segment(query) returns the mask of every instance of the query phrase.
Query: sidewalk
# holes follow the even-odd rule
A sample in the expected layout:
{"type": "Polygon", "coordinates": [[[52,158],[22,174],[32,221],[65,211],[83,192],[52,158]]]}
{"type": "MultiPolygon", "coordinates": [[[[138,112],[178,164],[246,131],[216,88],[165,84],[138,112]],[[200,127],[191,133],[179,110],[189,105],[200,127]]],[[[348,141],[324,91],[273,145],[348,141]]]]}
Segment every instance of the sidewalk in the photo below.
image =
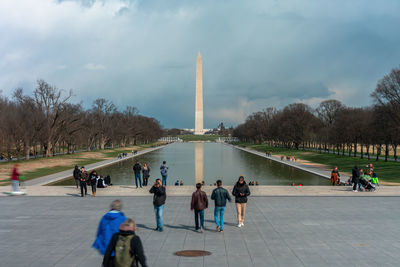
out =
{"type": "MultiPolygon", "coordinates": [[[[34,186],[40,185],[38,186],[50,184],[64,179],[72,176],[74,166],[71,166],[71,169],[66,171],[56,173],[38,178],[32,179],[24,182],[25,187],[26,186],[34,186]]],[[[160,149],[166,146],[164,145],[153,148],[150,148],[139,151],[134,155],[130,154],[127,156],[121,159],[115,158],[98,162],[91,164],[85,166],[87,172],[93,169],[104,167],[121,161],[123,161],[141,155],[160,149]]]]}
{"type": "Polygon", "coordinates": [[[238,146],[228,144],[226,144],[231,146],[240,150],[260,156],[271,160],[279,163],[299,169],[328,179],[332,178],[331,177],[331,171],[321,169],[321,168],[316,167],[299,163],[299,162],[288,161],[285,159],[286,160],[281,160],[279,156],[277,156],[273,155],[269,157],[268,158],[264,152],[257,151],[252,149],[240,147],[238,146]]]}
{"type": "MultiPolygon", "coordinates": [[[[376,192],[352,192],[352,186],[250,186],[251,196],[340,196],[363,197],[396,196],[400,196],[400,186],[379,186],[376,192]]],[[[80,197],[80,189],[78,189],[74,186],[25,186],[20,189],[26,192],[28,196],[59,196],[80,197]]],[[[118,197],[121,196],[149,196],[150,186],[138,189],[133,185],[115,185],[108,188],[98,188],[96,198],[110,196],[118,197]]],[[[196,187],[194,186],[167,186],[167,196],[191,196],[196,187]]],[[[5,192],[11,192],[11,186],[0,186],[0,196],[6,196],[5,192]]],[[[204,186],[203,189],[209,197],[213,189],[217,187],[213,186],[204,186]]],[[[232,191],[232,186],[223,186],[230,192],[232,191]]],[[[90,187],[88,189],[88,197],[92,198],[90,187]]]]}

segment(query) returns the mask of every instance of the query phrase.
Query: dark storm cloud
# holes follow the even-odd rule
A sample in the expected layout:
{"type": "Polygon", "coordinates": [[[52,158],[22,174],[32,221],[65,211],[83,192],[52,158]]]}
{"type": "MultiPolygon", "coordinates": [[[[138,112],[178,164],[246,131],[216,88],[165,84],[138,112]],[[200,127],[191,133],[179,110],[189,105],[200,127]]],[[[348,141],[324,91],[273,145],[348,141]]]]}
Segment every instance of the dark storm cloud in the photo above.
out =
{"type": "Polygon", "coordinates": [[[194,114],[195,64],[197,52],[201,50],[203,61],[205,127],[215,127],[221,120],[227,125],[239,124],[249,113],[271,106],[281,107],[293,102],[300,101],[314,106],[324,99],[336,98],[349,105],[366,105],[370,103],[369,94],[374,88],[378,79],[392,68],[399,65],[400,51],[400,35],[396,34],[400,23],[400,2],[393,0],[382,1],[340,0],[307,1],[303,0],[277,1],[176,1],[82,0],[44,1],[22,0],[17,4],[11,0],[5,0],[0,2],[0,34],[5,37],[0,44],[0,88],[9,96],[14,88],[22,85],[28,92],[34,88],[36,79],[42,78],[62,88],[73,88],[78,102],[82,100],[88,108],[96,97],[109,98],[122,109],[127,105],[134,105],[144,114],[156,117],[166,127],[193,127],[194,114]]]}

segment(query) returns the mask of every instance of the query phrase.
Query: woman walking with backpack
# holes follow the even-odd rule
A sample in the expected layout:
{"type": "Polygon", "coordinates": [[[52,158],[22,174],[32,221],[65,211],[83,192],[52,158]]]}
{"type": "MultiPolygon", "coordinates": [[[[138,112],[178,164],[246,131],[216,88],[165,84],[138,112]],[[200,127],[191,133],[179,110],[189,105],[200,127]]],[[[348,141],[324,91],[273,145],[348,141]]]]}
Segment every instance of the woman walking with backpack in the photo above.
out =
{"type": "Polygon", "coordinates": [[[140,238],[135,234],[136,226],[135,222],[131,219],[128,219],[120,225],[118,233],[114,234],[104,255],[103,262],[103,267],[135,267],[139,266],[138,263],[143,267],[147,267],[146,260],[143,249],[143,246],[140,238]],[[111,257],[114,252],[115,256],[111,257]]]}
{"type": "Polygon", "coordinates": [[[142,170],[143,184],[143,186],[147,186],[148,184],[148,180],[150,176],[150,168],[147,163],[144,163],[142,170]]]}
{"type": "Polygon", "coordinates": [[[250,194],[250,191],[248,186],[245,181],[243,176],[240,176],[232,191],[232,195],[235,196],[235,200],[237,211],[238,222],[238,226],[239,228],[243,226],[244,226],[244,221],[247,202],[247,198],[250,194]]]}

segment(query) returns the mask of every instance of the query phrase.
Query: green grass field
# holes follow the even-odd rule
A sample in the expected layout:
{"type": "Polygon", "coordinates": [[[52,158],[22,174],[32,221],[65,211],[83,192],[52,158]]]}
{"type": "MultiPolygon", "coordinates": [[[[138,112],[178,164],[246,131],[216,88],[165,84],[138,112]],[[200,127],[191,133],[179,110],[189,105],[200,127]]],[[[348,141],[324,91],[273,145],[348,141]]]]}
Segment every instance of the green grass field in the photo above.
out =
{"type": "Polygon", "coordinates": [[[237,143],[239,146],[251,148],[260,151],[264,152],[269,151],[273,154],[286,155],[292,155],[300,159],[306,160],[312,162],[326,165],[330,167],[338,166],[339,170],[343,172],[347,172],[351,173],[352,168],[356,165],[360,168],[364,168],[368,163],[372,163],[376,172],[380,179],[386,182],[393,182],[400,183],[400,162],[392,162],[394,161],[386,162],[383,160],[375,161],[375,159],[367,160],[369,159],[362,159],[358,157],[351,157],[334,154],[321,153],[315,152],[306,151],[272,147],[265,144],[260,145],[248,143],[237,143]]]}

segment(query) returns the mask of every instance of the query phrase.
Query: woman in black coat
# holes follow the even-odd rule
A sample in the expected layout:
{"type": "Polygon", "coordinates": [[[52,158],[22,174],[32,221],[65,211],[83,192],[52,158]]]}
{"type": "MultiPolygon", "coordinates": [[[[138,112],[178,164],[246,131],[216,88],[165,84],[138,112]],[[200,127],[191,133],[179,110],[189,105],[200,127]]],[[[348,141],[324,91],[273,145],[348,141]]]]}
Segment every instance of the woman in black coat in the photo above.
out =
{"type": "Polygon", "coordinates": [[[246,209],[247,202],[247,198],[250,194],[250,191],[248,186],[245,181],[243,176],[240,176],[232,191],[232,195],[235,196],[235,201],[237,210],[238,222],[238,227],[240,227],[244,226],[245,211],[246,209]]]}

